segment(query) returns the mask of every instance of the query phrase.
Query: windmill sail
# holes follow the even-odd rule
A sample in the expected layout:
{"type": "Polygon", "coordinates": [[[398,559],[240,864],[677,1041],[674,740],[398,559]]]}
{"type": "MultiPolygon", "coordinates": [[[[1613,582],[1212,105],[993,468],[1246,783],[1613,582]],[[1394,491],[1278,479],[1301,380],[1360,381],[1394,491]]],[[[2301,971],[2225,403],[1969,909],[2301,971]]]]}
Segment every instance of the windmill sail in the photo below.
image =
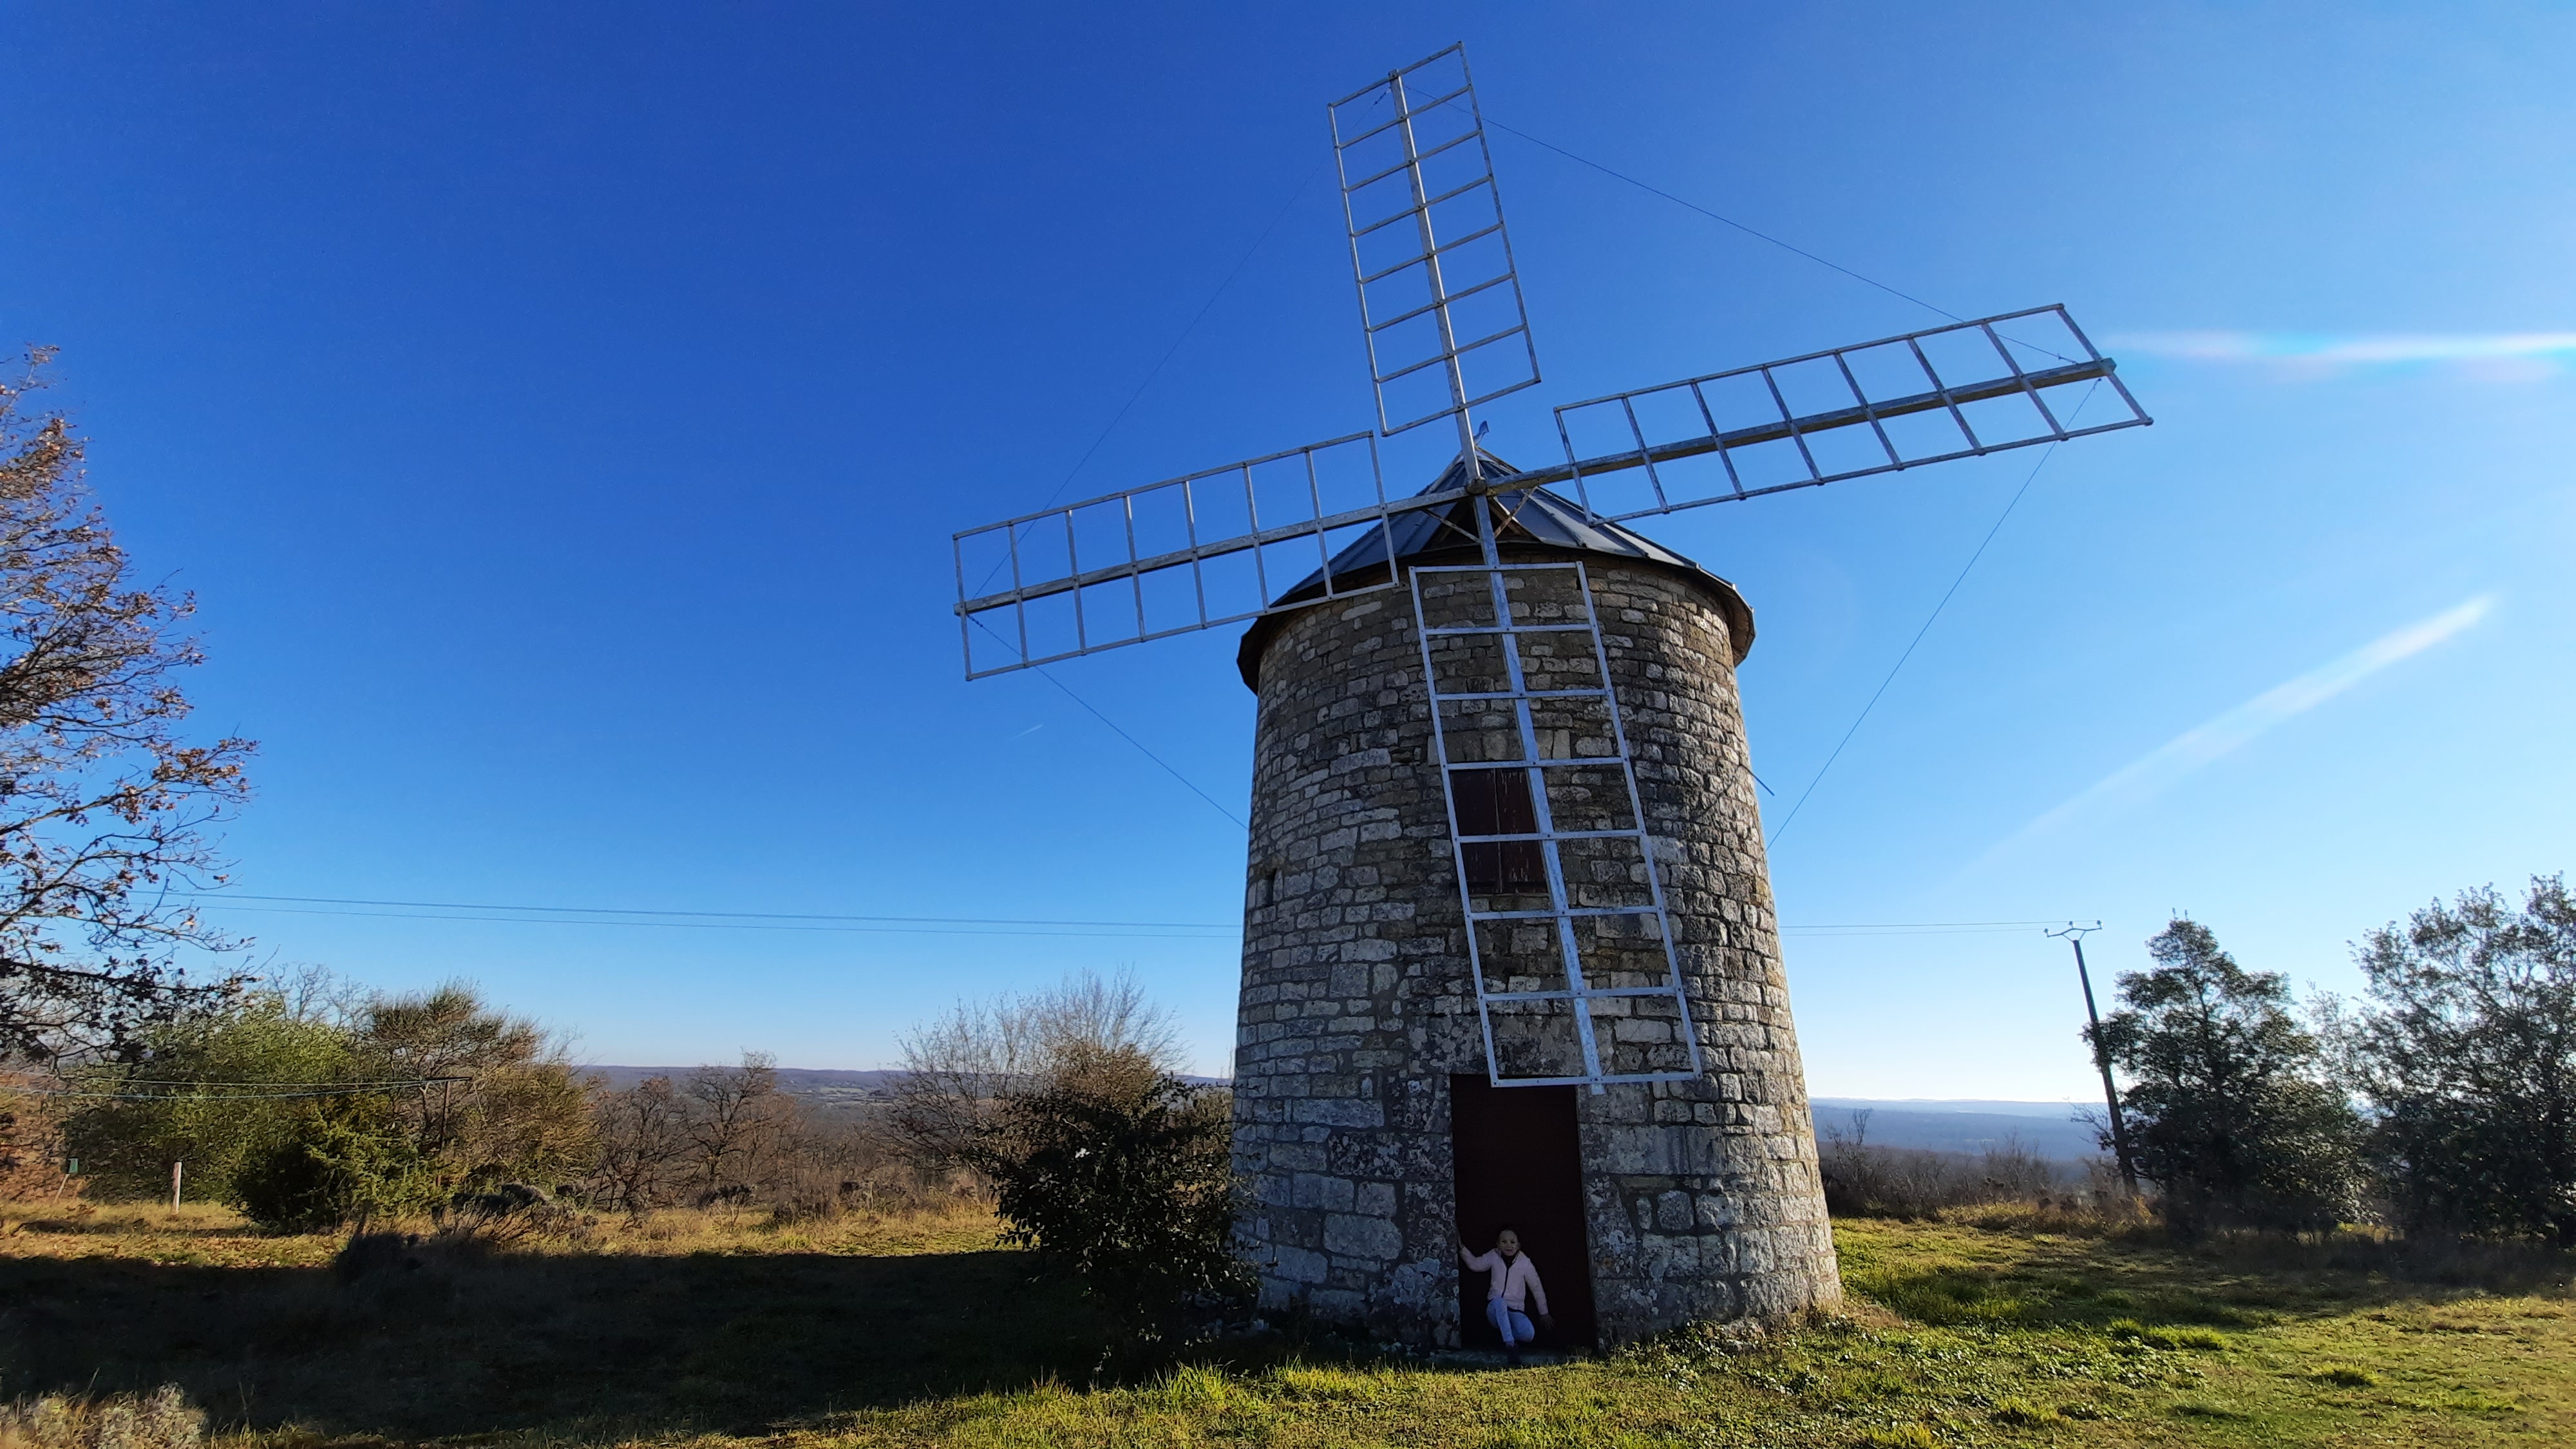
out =
{"type": "MultiPolygon", "coordinates": [[[[1387,500],[1374,433],[1362,433],[1202,471],[965,531],[953,537],[967,675],[971,679],[1176,634],[1239,622],[1275,609],[1286,587],[1375,535],[1383,549],[1389,519],[1429,499],[1387,500]]],[[[1380,566],[1373,579],[1344,573],[1326,580],[1323,598],[1393,585],[1392,571],[1380,566]]]]}
{"type": "Polygon", "coordinates": [[[1467,409],[1539,382],[1537,361],[1463,46],[1454,45],[1328,107],[1351,254],[1383,433],[1390,436],[1445,418],[1459,417],[1464,445],[1467,409]]]}
{"type": "Polygon", "coordinates": [[[1475,494],[1546,490],[1569,510],[1600,521],[1620,521],[2143,425],[2151,421],[2061,305],[1969,321],[1572,404],[1555,410],[1567,462],[1512,472],[1488,468],[1480,486],[1458,465],[1424,493],[1388,498],[1375,433],[1354,434],[964,531],[954,537],[968,678],[977,678],[1396,585],[1384,561],[1403,552],[1396,537],[1414,511],[1446,509],[1475,494]],[[1320,592],[1289,586],[1321,573],[1320,592]]]}
{"type": "Polygon", "coordinates": [[[1525,475],[1530,483],[1571,484],[1586,513],[1614,522],[2137,426],[2152,422],[2060,304],[1969,321],[1561,406],[1554,412],[1567,463],[1525,475]]]}

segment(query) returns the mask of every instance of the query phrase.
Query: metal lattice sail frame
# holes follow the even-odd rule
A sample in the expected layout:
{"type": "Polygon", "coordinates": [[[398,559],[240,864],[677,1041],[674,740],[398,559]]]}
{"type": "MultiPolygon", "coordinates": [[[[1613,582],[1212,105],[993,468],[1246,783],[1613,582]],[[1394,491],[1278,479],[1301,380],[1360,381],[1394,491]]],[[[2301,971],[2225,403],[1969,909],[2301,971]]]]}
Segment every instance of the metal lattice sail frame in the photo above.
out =
{"type": "Polygon", "coordinates": [[[1309,605],[1313,598],[1281,601],[1282,579],[1322,572],[1328,598],[1393,586],[1385,571],[1337,572],[1329,562],[1374,533],[1386,555],[1387,527],[1404,513],[1452,508],[1476,493],[1559,487],[1591,519],[1619,522],[2141,426],[2150,420],[2061,304],[1957,323],[1562,406],[1554,411],[1567,460],[1428,493],[1388,498],[1373,433],[1352,435],[966,530],[953,536],[970,679],[1309,605]],[[1241,576],[1234,596],[1217,591],[1212,574],[1231,561],[1241,576]],[[1162,614],[1148,594],[1157,575],[1176,580],[1162,614]],[[2116,416],[2086,422],[2096,404],[2116,404],[2116,416]],[[1208,527],[1219,502],[1230,527],[1208,527]],[[1343,465],[1327,488],[1325,462],[1343,465]],[[1628,497],[1611,491],[1634,476],[1628,497]]]}
{"type": "Polygon", "coordinates": [[[1462,46],[1456,44],[1328,106],[1353,269],[1383,433],[1396,435],[1536,384],[1541,379],[1487,144],[1462,46]],[[1389,393],[1414,381],[1443,387],[1410,407],[1389,393]]]}
{"type": "Polygon", "coordinates": [[[1689,1080],[1702,1068],[1661,881],[1644,816],[1586,569],[1578,562],[1421,567],[1409,571],[1417,626],[1489,1076],[1498,1086],[1689,1080]],[[1461,779],[1473,775],[1498,776],[1516,786],[1530,816],[1525,829],[1480,829],[1463,814],[1461,779]],[[1508,880],[1504,853],[1517,845],[1536,861],[1538,880],[1508,880]],[[1478,643],[1491,658],[1443,659],[1444,646],[1478,643]],[[1504,715],[1501,728],[1461,729],[1479,713],[1504,715]],[[1462,676],[1502,688],[1445,690],[1442,682],[1462,676]],[[1507,750],[1478,749],[1464,742],[1500,736],[1507,750]],[[1480,849],[1490,858],[1482,870],[1470,858],[1480,849]],[[1442,599],[1444,581],[1466,585],[1442,599]],[[1533,682],[1532,664],[1550,666],[1533,682]]]}
{"type": "Polygon", "coordinates": [[[1380,427],[963,531],[953,536],[962,641],[970,680],[1410,583],[1491,1081],[1499,1085],[1660,1081],[1697,1076],[1702,1062],[1586,572],[1580,564],[1504,564],[1497,547],[1494,494],[1567,486],[1583,516],[1607,524],[2140,426],[2152,422],[2061,304],[1995,315],[1563,405],[1553,411],[1565,462],[1485,477],[1471,410],[1540,381],[1536,356],[1464,50],[1454,45],[1328,107],[1380,427]],[[1456,424],[1459,484],[1390,500],[1378,440],[1444,419],[1456,424]],[[1402,568],[1392,526],[1405,515],[1472,501],[1480,560],[1471,566],[1402,568]],[[1460,815],[1463,782],[1475,771],[1521,774],[1532,828],[1468,832],[1460,815]],[[1510,727],[1462,731],[1514,742],[1507,759],[1455,758],[1449,708],[1506,714],[1510,727]],[[1443,690],[1443,657],[1489,638],[1501,689],[1443,690]],[[1590,754],[1556,750],[1538,715],[1583,704],[1600,713],[1590,754]],[[1625,823],[1566,829],[1564,779],[1615,773],[1618,789],[1594,785],[1581,804],[1625,823]],[[1488,600],[1485,619],[1435,623],[1445,581],[1488,600]],[[1476,859],[1525,864],[1536,849],[1537,877],[1484,892],[1476,859]],[[1509,885],[1541,885],[1523,906],[1492,905],[1509,885]],[[1533,661],[1554,672],[1553,688],[1530,687],[1533,661]],[[2119,412],[2083,422],[2098,397],[2119,412]]]}

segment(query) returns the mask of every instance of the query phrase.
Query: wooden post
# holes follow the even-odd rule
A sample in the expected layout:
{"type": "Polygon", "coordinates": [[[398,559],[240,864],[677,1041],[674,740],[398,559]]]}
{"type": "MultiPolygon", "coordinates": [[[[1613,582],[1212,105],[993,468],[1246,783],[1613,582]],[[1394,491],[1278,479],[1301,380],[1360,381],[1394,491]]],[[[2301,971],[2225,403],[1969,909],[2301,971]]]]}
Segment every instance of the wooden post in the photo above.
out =
{"type": "Polygon", "coordinates": [[[2133,1197],[2139,1195],[2138,1178],[2125,1127],[2121,1101],[2114,1079],[2108,1051],[2101,1040],[2100,1021],[2081,944],[2080,933],[2069,933],[2077,964],[2090,1024],[2096,1064],[2102,1079],[2118,1165],[2128,1190],[2133,1197]]]}
{"type": "Polygon", "coordinates": [[[171,1199],[171,1206],[174,1211],[181,1206],[184,1169],[184,1161],[175,1159],[171,1165],[170,1181],[171,1199]]]}

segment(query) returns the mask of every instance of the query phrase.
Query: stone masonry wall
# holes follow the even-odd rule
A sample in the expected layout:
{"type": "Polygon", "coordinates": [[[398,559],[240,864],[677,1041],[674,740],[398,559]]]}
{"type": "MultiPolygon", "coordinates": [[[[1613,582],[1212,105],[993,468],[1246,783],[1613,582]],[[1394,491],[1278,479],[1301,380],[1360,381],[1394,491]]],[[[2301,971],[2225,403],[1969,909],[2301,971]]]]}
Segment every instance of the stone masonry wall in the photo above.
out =
{"type": "MultiPolygon", "coordinates": [[[[1392,589],[1289,616],[1262,653],[1236,1085],[1235,1152],[1255,1198],[1244,1227],[1260,1250],[1262,1300],[1423,1346],[1458,1343],[1447,1077],[1486,1070],[1408,593],[1392,589]]],[[[1699,1081],[1621,1085],[1577,1096],[1593,1291],[1604,1341],[1623,1341],[1694,1319],[1780,1318],[1841,1298],[1777,937],[1725,621],[1705,585],[1668,570],[1585,556],[1705,1061],[1699,1081]]]]}

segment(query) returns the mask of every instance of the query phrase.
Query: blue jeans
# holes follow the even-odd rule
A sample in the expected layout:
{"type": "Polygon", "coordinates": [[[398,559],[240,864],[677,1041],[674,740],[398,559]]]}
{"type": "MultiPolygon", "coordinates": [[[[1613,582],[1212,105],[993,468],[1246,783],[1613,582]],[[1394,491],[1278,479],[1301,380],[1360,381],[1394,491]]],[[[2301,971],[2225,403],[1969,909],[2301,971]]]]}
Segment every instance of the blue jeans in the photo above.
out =
{"type": "Polygon", "coordinates": [[[1509,1308],[1506,1298],[1496,1297],[1488,1299],[1487,1312],[1488,1319],[1498,1330],[1506,1347],[1531,1341],[1535,1336],[1532,1322],[1525,1312],[1509,1308]]]}

